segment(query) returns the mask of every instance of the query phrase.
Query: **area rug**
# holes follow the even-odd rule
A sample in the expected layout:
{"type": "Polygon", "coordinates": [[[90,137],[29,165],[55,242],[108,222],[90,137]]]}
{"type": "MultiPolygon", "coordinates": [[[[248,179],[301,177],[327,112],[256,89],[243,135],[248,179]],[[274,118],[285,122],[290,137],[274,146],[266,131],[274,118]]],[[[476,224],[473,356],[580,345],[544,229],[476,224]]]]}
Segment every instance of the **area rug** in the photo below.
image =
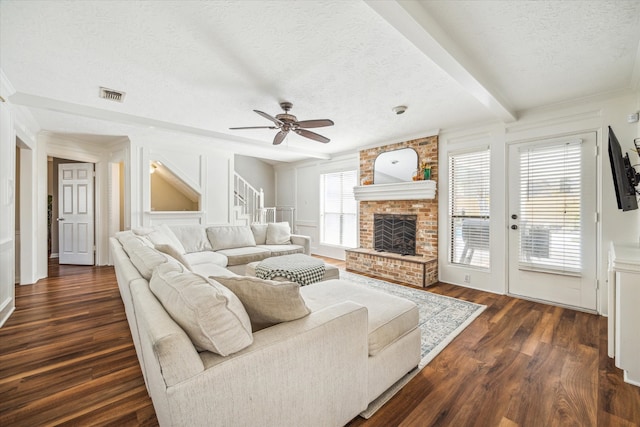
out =
{"type": "Polygon", "coordinates": [[[417,304],[419,311],[419,326],[421,330],[421,360],[418,367],[401,379],[372,403],[360,415],[365,418],[369,418],[417,374],[423,368],[432,360],[460,333],[476,318],[485,310],[486,306],[432,293],[424,290],[415,289],[360,275],[340,270],[340,278],[355,283],[360,284],[410,300],[417,304]]]}

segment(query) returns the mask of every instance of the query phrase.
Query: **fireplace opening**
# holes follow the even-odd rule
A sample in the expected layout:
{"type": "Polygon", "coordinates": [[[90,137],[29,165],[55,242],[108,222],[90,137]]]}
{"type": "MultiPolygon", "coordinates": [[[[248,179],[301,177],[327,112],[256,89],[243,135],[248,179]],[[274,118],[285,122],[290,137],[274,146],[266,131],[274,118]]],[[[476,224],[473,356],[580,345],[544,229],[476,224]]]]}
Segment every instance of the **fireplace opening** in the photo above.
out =
{"type": "Polygon", "coordinates": [[[405,255],[416,255],[416,231],[417,215],[374,214],[374,250],[381,252],[390,252],[405,255]]]}

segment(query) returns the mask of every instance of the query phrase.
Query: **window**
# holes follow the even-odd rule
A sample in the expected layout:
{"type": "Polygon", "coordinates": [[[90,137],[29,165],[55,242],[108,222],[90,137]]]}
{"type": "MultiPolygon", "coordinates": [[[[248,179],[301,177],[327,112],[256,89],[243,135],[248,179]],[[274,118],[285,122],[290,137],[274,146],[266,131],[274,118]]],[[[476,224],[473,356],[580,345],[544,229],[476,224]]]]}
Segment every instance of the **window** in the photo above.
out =
{"type": "Polygon", "coordinates": [[[357,178],[357,170],[320,174],[321,214],[321,235],[320,239],[322,244],[350,247],[357,247],[357,231],[358,227],[357,216],[357,203],[353,194],[353,188],[356,184],[357,178]]]}
{"type": "Polygon", "coordinates": [[[489,269],[490,256],[490,152],[488,148],[480,151],[467,152],[449,155],[449,209],[450,233],[450,262],[454,264],[460,264],[489,269]]]}
{"type": "Polygon", "coordinates": [[[580,274],[581,267],[581,141],[577,141],[548,146],[523,148],[520,152],[520,236],[519,269],[544,270],[567,274],[580,274]]]}

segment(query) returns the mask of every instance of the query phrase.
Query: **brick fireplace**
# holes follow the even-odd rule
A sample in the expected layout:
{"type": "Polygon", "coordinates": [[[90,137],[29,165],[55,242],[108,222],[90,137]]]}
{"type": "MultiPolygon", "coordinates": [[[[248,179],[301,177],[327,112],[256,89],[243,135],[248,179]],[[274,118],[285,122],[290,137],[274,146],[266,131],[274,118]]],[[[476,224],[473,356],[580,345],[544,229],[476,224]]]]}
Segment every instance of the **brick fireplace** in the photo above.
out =
{"type": "MultiPolygon", "coordinates": [[[[438,206],[437,197],[432,199],[359,201],[359,219],[360,235],[359,248],[347,250],[346,263],[347,270],[366,273],[417,286],[428,286],[438,281],[438,262],[437,258],[438,246],[438,206]],[[376,251],[374,229],[375,215],[401,215],[415,218],[415,255],[407,255],[386,251],[376,251]]],[[[438,136],[432,136],[360,151],[360,177],[363,182],[373,181],[374,162],[377,156],[384,152],[409,147],[416,150],[419,162],[427,161],[431,167],[431,180],[438,180],[438,136]]]]}

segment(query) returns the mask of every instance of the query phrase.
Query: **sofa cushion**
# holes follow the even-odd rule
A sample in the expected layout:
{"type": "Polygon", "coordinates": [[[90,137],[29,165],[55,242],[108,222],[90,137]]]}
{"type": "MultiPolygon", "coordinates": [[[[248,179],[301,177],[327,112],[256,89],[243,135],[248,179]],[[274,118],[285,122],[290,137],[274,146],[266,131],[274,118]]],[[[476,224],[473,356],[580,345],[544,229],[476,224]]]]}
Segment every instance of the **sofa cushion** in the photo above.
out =
{"type": "Polygon", "coordinates": [[[218,253],[226,256],[228,260],[228,266],[241,265],[256,261],[260,261],[271,256],[271,252],[266,249],[254,246],[255,247],[246,247],[227,249],[218,251],[218,253]]]}
{"type": "Polygon", "coordinates": [[[251,229],[254,235],[255,240],[257,245],[264,245],[266,244],[266,240],[267,230],[268,224],[252,224],[251,229]]]}
{"type": "Polygon", "coordinates": [[[278,323],[295,320],[307,316],[310,312],[300,294],[300,287],[297,283],[267,280],[263,280],[255,277],[241,276],[233,277],[212,277],[217,281],[231,290],[242,302],[250,318],[255,331],[278,323]]]}
{"type": "Polygon", "coordinates": [[[159,244],[169,244],[175,248],[183,254],[185,253],[185,249],[180,241],[166,224],[160,224],[162,225],[140,228],[136,228],[132,230],[135,234],[149,239],[154,245],[159,244]]]}
{"type": "Polygon", "coordinates": [[[256,244],[254,236],[249,226],[214,226],[206,228],[207,235],[215,251],[226,249],[239,248],[251,246],[255,246],[256,244]]]}
{"type": "Polygon", "coordinates": [[[192,271],[192,268],[184,253],[183,255],[180,251],[171,245],[167,244],[159,244],[154,246],[154,250],[155,249],[160,252],[171,257],[182,264],[186,269],[192,271]]]}
{"type": "Polygon", "coordinates": [[[186,253],[190,253],[206,251],[212,251],[213,247],[208,239],[205,227],[201,225],[193,224],[191,225],[173,225],[169,226],[177,238],[182,244],[186,253]]]}
{"type": "Polygon", "coordinates": [[[222,276],[226,277],[233,276],[237,276],[237,274],[231,271],[224,267],[215,264],[209,263],[203,263],[192,266],[192,272],[205,277],[216,276],[222,276]]]}
{"type": "Polygon", "coordinates": [[[258,245],[257,247],[269,250],[271,253],[271,257],[281,256],[285,255],[296,254],[304,254],[304,247],[298,245],[289,244],[285,245],[258,245]]]}
{"type": "Polygon", "coordinates": [[[417,327],[419,320],[418,308],[412,301],[343,280],[335,279],[316,283],[302,287],[300,291],[307,305],[313,312],[342,301],[350,300],[368,308],[368,335],[369,355],[374,356],[387,346],[417,327]]]}
{"type": "Polygon", "coordinates": [[[266,245],[272,245],[291,244],[291,231],[290,226],[288,222],[281,222],[279,223],[269,223],[267,228],[266,241],[266,245]]]}
{"type": "Polygon", "coordinates": [[[201,252],[196,252],[185,254],[184,256],[188,261],[192,267],[201,264],[214,264],[222,267],[226,267],[228,261],[226,256],[220,253],[211,251],[205,251],[201,252]]]}
{"type": "Polygon", "coordinates": [[[182,267],[166,264],[158,267],[151,278],[150,285],[151,290],[174,320],[182,327],[198,349],[210,351],[225,356],[236,352],[250,345],[253,341],[253,337],[249,317],[240,300],[230,290],[219,283],[190,272],[185,271],[182,267]]]}
{"type": "Polygon", "coordinates": [[[159,265],[167,262],[167,257],[158,251],[142,242],[136,237],[129,237],[121,239],[121,243],[123,248],[129,257],[132,263],[143,277],[148,280],[151,278],[154,269],[159,265]]]}

